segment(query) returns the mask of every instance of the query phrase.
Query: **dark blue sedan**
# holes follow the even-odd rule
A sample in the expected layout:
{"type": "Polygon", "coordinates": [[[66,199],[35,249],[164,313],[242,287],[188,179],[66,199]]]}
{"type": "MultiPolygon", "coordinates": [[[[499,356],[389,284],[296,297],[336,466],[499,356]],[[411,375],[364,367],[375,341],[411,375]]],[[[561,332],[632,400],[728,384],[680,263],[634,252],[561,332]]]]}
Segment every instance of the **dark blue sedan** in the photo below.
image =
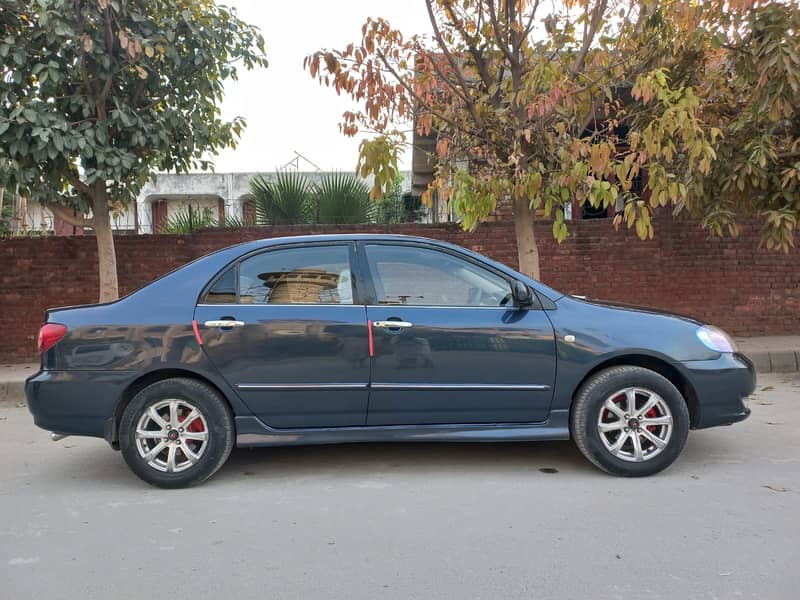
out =
{"type": "Polygon", "coordinates": [[[40,332],[41,370],[26,382],[27,402],[38,426],[53,432],[54,440],[66,435],[103,436],[142,480],[163,487],[181,487],[204,481],[223,465],[233,447],[384,441],[504,441],[572,439],[591,462],[609,473],[626,476],[651,475],[669,466],[681,452],[689,430],[731,424],[749,416],[744,402],[755,386],[755,369],[722,331],[689,319],[637,308],[594,303],[563,294],[471,251],[431,239],[384,235],[340,235],[270,239],[242,244],[207,255],[112,303],[50,310],[40,332]]]}

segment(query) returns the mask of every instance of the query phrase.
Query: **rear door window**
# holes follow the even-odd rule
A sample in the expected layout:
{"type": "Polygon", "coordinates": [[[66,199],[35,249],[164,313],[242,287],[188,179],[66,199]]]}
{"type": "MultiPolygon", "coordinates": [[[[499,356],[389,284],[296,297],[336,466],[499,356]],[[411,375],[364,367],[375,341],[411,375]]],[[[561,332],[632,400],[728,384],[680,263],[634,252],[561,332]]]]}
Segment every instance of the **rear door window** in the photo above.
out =
{"type": "Polygon", "coordinates": [[[242,260],[237,269],[233,267],[219,278],[206,295],[204,303],[279,304],[354,304],[353,276],[351,272],[348,245],[325,245],[299,248],[289,248],[267,251],[242,260]]]}

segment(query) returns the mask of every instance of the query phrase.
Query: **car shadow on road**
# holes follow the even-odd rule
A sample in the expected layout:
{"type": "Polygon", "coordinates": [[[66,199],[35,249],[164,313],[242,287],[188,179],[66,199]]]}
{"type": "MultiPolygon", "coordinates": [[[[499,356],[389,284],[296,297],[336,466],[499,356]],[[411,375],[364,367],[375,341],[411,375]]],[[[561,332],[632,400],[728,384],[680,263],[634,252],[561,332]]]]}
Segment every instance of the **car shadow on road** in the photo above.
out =
{"type": "MultiPolygon", "coordinates": [[[[213,486],[233,482],[285,482],[295,478],[381,477],[387,475],[407,477],[472,476],[512,477],[532,474],[547,475],[561,473],[594,477],[607,477],[601,471],[590,464],[570,441],[489,443],[368,443],[310,446],[293,446],[234,449],[227,463],[206,485],[213,486]]],[[[64,451],[33,469],[29,476],[57,488],[79,486],[90,483],[106,490],[139,488],[143,485],[129,470],[118,452],[111,452],[101,440],[85,439],[77,447],[65,443],[64,451]]],[[[736,443],[725,443],[720,436],[696,434],[690,437],[682,455],[667,473],[687,476],[710,464],[743,462],[733,453],[736,443]]]]}
{"type": "Polygon", "coordinates": [[[547,474],[562,472],[583,473],[597,472],[585,460],[572,443],[563,442],[509,443],[496,444],[478,443],[371,443],[311,446],[235,449],[228,462],[214,478],[220,480],[244,476],[253,478],[282,480],[293,477],[324,476],[363,476],[387,474],[402,475],[424,474],[432,476],[459,473],[466,474],[491,472],[496,475],[519,474],[538,470],[547,474]]]}
{"type": "MultiPolygon", "coordinates": [[[[432,477],[457,474],[466,475],[516,476],[530,474],[565,474],[587,476],[608,477],[590,463],[571,441],[509,443],[368,443],[312,446],[293,446],[234,449],[227,463],[213,479],[220,482],[248,478],[264,481],[285,481],[294,477],[362,477],[391,475],[432,477]]],[[[720,431],[692,433],[681,455],[667,471],[670,476],[687,477],[716,463],[734,464],[743,462],[738,454],[735,432],[724,429],[720,431]]]]}

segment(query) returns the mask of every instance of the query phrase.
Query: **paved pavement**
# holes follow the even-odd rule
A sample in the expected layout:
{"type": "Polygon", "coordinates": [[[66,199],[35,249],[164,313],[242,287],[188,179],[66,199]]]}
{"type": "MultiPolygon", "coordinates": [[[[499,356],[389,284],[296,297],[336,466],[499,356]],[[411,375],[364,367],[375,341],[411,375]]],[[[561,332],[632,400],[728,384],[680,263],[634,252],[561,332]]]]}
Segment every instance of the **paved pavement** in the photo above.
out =
{"type": "Polygon", "coordinates": [[[192,490],[164,491],[146,486],[127,471],[121,457],[99,440],[70,437],[56,444],[33,425],[25,407],[12,402],[0,403],[0,597],[63,599],[108,597],[310,599],[549,599],[795,599],[800,581],[800,374],[761,376],[751,419],[735,426],[692,433],[682,457],[670,470],[653,478],[632,480],[609,477],[590,466],[569,443],[369,445],[239,450],[212,480],[192,490]]]}

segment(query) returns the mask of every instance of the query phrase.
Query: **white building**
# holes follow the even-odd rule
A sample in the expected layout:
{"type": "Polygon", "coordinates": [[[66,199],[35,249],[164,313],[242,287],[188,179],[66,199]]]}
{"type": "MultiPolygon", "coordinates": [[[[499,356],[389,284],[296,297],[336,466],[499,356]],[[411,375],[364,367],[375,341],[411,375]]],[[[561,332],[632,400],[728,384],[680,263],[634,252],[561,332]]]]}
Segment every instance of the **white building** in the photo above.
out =
{"type": "MultiPolygon", "coordinates": [[[[158,232],[173,215],[187,211],[190,205],[194,210],[207,213],[220,223],[227,217],[242,219],[246,216],[246,203],[252,199],[250,192],[250,180],[259,174],[268,180],[276,178],[276,172],[243,172],[229,173],[158,174],[145,185],[138,196],[135,203],[125,208],[121,213],[112,215],[113,228],[119,232],[146,234],[158,232]]],[[[55,218],[53,214],[36,201],[22,201],[14,228],[30,231],[53,231],[58,235],[81,235],[82,231],[55,218]]],[[[326,172],[299,172],[313,183],[320,180],[326,172]]],[[[407,171],[404,175],[404,190],[411,190],[411,173],[407,171]]]]}

